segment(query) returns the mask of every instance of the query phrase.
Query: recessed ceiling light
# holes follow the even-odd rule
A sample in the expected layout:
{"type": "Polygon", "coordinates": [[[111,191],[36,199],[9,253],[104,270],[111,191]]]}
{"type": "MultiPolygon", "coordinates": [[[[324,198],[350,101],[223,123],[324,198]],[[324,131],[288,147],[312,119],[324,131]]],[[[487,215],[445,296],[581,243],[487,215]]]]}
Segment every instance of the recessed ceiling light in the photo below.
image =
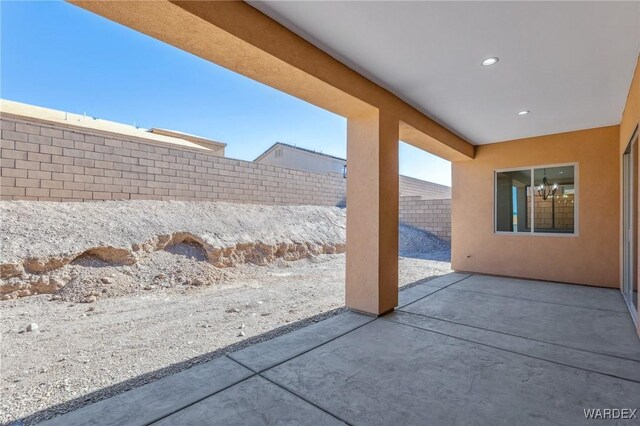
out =
{"type": "Polygon", "coordinates": [[[521,116],[529,114],[531,112],[528,110],[521,110],[523,111],[519,111],[518,114],[519,115],[521,116]]]}
{"type": "Polygon", "coordinates": [[[490,66],[496,64],[499,60],[499,58],[497,57],[490,57],[485,59],[484,59],[481,64],[484,66],[490,66]]]}

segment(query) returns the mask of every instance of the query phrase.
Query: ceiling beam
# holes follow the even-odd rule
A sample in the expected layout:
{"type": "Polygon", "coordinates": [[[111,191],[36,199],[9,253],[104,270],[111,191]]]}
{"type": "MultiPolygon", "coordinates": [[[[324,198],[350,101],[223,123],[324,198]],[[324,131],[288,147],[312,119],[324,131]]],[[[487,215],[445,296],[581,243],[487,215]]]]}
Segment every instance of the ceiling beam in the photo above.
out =
{"type": "Polygon", "coordinates": [[[248,77],[347,118],[370,114],[374,109],[385,110],[406,124],[400,128],[400,139],[451,161],[472,159],[476,148],[466,141],[406,103],[390,92],[364,77],[248,4],[238,1],[118,1],[70,0],[71,3],[248,77]]]}

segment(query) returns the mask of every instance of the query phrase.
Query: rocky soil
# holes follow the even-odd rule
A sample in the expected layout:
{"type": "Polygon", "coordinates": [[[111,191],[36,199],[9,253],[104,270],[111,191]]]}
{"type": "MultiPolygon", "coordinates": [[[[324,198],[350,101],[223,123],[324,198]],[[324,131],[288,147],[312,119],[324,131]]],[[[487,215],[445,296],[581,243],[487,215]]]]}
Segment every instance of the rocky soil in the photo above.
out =
{"type": "MultiPolygon", "coordinates": [[[[198,362],[233,346],[271,337],[273,330],[343,306],[345,211],[339,208],[250,206],[222,203],[142,202],[70,203],[0,202],[0,260],[5,274],[0,283],[0,292],[6,300],[0,302],[1,330],[0,361],[0,423],[29,416],[27,424],[51,416],[53,412],[68,410],[187,367],[197,356],[198,362]]],[[[449,272],[449,245],[421,231],[402,226],[400,236],[400,282],[406,284],[449,272]]]]}
{"type": "MultiPolygon", "coordinates": [[[[52,294],[52,300],[92,303],[99,299],[179,285],[206,286],[233,279],[235,266],[244,264],[265,265],[278,261],[292,261],[322,254],[344,253],[345,247],[345,209],[316,206],[268,206],[213,203],[139,201],[86,203],[0,202],[0,301],[41,294],[52,294]]],[[[431,253],[447,250],[448,244],[423,231],[403,226],[400,230],[400,252],[408,254],[431,253]]]]}
{"type": "MultiPolygon", "coordinates": [[[[211,265],[212,278],[200,283],[186,277],[176,277],[197,285],[215,282],[221,274],[215,270],[246,263],[265,265],[278,259],[290,261],[321,254],[342,253],[345,248],[345,213],[343,209],[314,206],[268,206],[216,203],[134,201],[130,202],[64,203],[0,202],[0,280],[0,298],[7,299],[45,293],[57,293],[68,284],[77,285],[77,280],[88,281],[74,266],[97,268],[120,268],[117,272],[111,269],[103,270],[102,284],[123,283],[123,287],[130,287],[131,278],[142,288],[155,285],[140,281],[141,275],[122,266],[132,266],[135,270],[145,259],[149,265],[156,264],[162,270],[163,257],[157,253],[164,250],[191,251],[211,265]]],[[[97,290],[109,296],[118,295],[124,288],[110,290],[104,286],[98,286],[97,290]]],[[[160,272],[157,277],[158,285],[165,285],[166,274],[160,272]]],[[[88,299],[101,297],[101,293],[84,295],[88,299]]]]}

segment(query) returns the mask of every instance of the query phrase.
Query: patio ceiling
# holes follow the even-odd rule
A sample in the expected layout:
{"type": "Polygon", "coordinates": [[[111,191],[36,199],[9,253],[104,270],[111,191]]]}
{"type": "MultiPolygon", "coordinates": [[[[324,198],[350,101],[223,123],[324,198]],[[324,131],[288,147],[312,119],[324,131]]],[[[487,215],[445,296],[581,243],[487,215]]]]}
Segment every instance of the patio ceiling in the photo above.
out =
{"type": "Polygon", "coordinates": [[[620,120],[640,48],[640,2],[330,2],[252,1],[250,4],[361,74],[391,91],[410,104],[474,144],[481,144],[618,124],[620,120]],[[483,59],[494,56],[500,59],[496,65],[487,67],[480,65],[483,59]],[[531,110],[530,115],[518,116],[520,110],[531,110]]]}

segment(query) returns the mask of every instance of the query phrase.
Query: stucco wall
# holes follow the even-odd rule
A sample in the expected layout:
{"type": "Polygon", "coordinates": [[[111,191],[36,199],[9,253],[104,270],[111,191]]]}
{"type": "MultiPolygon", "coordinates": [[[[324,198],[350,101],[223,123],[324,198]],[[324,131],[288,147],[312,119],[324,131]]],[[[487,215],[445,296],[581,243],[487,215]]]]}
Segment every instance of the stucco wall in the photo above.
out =
{"type": "Polygon", "coordinates": [[[606,127],[479,146],[474,160],[453,163],[452,226],[452,267],[458,270],[618,288],[619,280],[619,202],[620,198],[619,179],[619,126],[606,127]],[[494,233],[494,169],[532,166],[578,162],[579,172],[578,236],[545,235],[507,235],[494,233]]]}

